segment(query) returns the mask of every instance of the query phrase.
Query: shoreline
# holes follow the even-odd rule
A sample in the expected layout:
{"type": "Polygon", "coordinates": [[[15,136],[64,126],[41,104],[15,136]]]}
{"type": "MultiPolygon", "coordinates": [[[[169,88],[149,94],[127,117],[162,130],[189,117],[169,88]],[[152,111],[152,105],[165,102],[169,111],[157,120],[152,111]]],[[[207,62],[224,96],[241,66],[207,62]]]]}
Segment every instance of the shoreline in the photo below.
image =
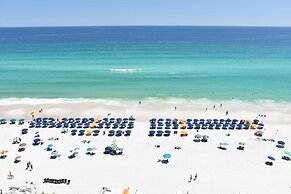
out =
{"type": "Polygon", "coordinates": [[[113,116],[129,116],[133,115],[142,121],[147,121],[152,117],[170,117],[183,118],[187,117],[192,118],[236,118],[247,118],[251,119],[258,118],[262,115],[267,115],[266,122],[277,124],[291,124],[291,103],[282,103],[270,101],[263,101],[251,102],[234,100],[224,101],[213,101],[205,99],[193,100],[171,99],[167,100],[150,99],[142,101],[140,105],[138,101],[108,100],[94,99],[96,100],[80,99],[30,99],[32,98],[18,99],[14,98],[12,99],[0,99],[0,118],[4,118],[9,119],[13,118],[17,119],[24,118],[30,121],[32,112],[36,113],[36,117],[81,117],[106,117],[110,115],[113,116]],[[39,109],[43,109],[43,113],[38,113],[39,109]],[[228,111],[229,115],[226,115],[226,111],[228,111]]]}

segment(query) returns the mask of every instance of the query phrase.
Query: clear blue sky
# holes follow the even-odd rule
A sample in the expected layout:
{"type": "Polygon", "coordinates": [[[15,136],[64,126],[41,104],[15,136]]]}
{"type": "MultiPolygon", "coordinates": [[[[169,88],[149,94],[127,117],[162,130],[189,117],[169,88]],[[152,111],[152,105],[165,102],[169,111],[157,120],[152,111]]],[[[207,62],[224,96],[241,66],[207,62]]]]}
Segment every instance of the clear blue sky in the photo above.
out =
{"type": "Polygon", "coordinates": [[[216,25],[247,26],[291,26],[291,0],[0,0],[0,27],[7,26],[79,26],[102,25],[216,25]]]}

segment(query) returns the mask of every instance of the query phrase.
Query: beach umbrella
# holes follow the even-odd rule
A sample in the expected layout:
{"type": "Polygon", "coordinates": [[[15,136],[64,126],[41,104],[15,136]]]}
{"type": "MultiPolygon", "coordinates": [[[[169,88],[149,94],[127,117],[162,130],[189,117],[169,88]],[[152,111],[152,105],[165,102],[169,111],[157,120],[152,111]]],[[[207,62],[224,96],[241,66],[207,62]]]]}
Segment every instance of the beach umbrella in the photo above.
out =
{"type": "Polygon", "coordinates": [[[130,194],[129,189],[130,188],[127,188],[123,190],[122,194],[130,194]]]}
{"type": "Polygon", "coordinates": [[[156,132],[154,130],[150,130],[149,133],[154,134],[156,132]]]}
{"type": "Polygon", "coordinates": [[[291,156],[291,152],[287,151],[283,152],[287,155],[291,156]]]}
{"type": "Polygon", "coordinates": [[[15,123],[16,121],[16,119],[10,119],[11,124],[12,123],[15,123]]]}
{"type": "Polygon", "coordinates": [[[213,122],[216,123],[220,120],[217,119],[213,119],[213,122]]]}
{"type": "Polygon", "coordinates": [[[91,123],[90,126],[92,128],[96,128],[97,126],[97,124],[95,123],[91,123]]]}
{"type": "Polygon", "coordinates": [[[79,133],[85,133],[85,130],[80,130],[79,133]]]}
{"type": "Polygon", "coordinates": [[[257,124],[258,122],[259,124],[259,120],[258,119],[254,119],[253,122],[257,124]]]}
{"type": "Polygon", "coordinates": [[[181,130],[181,134],[183,135],[187,135],[188,133],[188,131],[184,129],[185,130],[181,130]]]}
{"type": "Polygon", "coordinates": [[[81,149],[77,147],[73,150],[76,151],[80,150],[81,149]]]}
{"type": "Polygon", "coordinates": [[[203,135],[202,138],[205,139],[210,137],[207,135],[203,135]]]}
{"type": "Polygon", "coordinates": [[[200,137],[201,139],[201,135],[200,134],[196,134],[194,137],[199,139],[200,137]]]}
{"type": "Polygon", "coordinates": [[[118,151],[123,152],[124,149],[122,148],[117,148],[118,151]]]}
{"type": "Polygon", "coordinates": [[[149,121],[152,123],[156,122],[156,118],[153,118],[149,121]]]}
{"type": "Polygon", "coordinates": [[[37,142],[41,141],[41,139],[39,138],[37,138],[32,141],[37,142]]]}
{"type": "Polygon", "coordinates": [[[8,150],[4,150],[0,152],[0,154],[3,154],[1,155],[8,153],[8,150]]]}
{"type": "Polygon", "coordinates": [[[89,152],[93,151],[93,148],[87,148],[88,153],[89,152]]]}
{"type": "Polygon", "coordinates": [[[172,120],[170,118],[166,118],[166,121],[169,122],[172,120]]]}
{"type": "Polygon", "coordinates": [[[243,142],[239,142],[239,145],[245,145],[245,143],[243,142]]]}
{"type": "Polygon", "coordinates": [[[112,147],[108,146],[106,148],[105,146],[105,151],[112,151],[113,150],[112,147]]]}
{"type": "Polygon", "coordinates": [[[54,155],[56,155],[60,152],[58,150],[54,150],[51,154],[54,155]]]}
{"type": "Polygon", "coordinates": [[[171,157],[171,155],[169,154],[165,154],[162,156],[166,159],[172,158],[171,157]]]}
{"type": "Polygon", "coordinates": [[[46,147],[51,148],[53,147],[53,144],[47,144],[49,145],[46,147]]]}
{"type": "Polygon", "coordinates": [[[87,130],[87,133],[93,133],[93,130],[87,130]]]}
{"type": "Polygon", "coordinates": [[[179,122],[182,123],[186,122],[186,119],[184,118],[180,118],[179,122]]]}
{"type": "Polygon", "coordinates": [[[162,134],[164,132],[162,130],[158,130],[157,133],[162,134]]]}
{"type": "Polygon", "coordinates": [[[221,124],[222,123],[225,122],[225,119],[220,119],[221,124]]]}
{"type": "Polygon", "coordinates": [[[109,130],[109,133],[115,133],[115,131],[113,130],[109,130]]]}
{"type": "Polygon", "coordinates": [[[268,160],[269,159],[273,161],[275,161],[275,158],[271,157],[273,156],[268,156],[268,160]]]}
{"type": "Polygon", "coordinates": [[[17,156],[16,155],[15,160],[20,160],[21,158],[21,156],[17,156]]]}
{"type": "Polygon", "coordinates": [[[72,132],[70,133],[75,133],[79,130],[76,129],[74,129],[70,131],[72,132]]]}
{"type": "Polygon", "coordinates": [[[23,147],[27,145],[28,144],[24,143],[22,143],[18,146],[23,147]]]}
{"type": "Polygon", "coordinates": [[[182,125],[181,123],[181,127],[187,127],[187,124],[183,123],[182,125]]]}
{"type": "Polygon", "coordinates": [[[113,143],[111,146],[113,150],[117,150],[118,147],[117,144],[113,143]]]}
{"type": "Polygon", "coordinates": [[[224,143],[220,143],[220,145],[227,146],[230,144],[226,143],[222,142],[224,143]]]}
{"type": "Polygon", "coordinates": [[[96,118],[95,121],[98,122],[102,121],[102,118],[96,118]]]}
{"type": "Polygon", "coordinates": [[[169,130],[165,130],[165,133],[170,134],[172,132],[169,130]]]}
{"type": "Polygon", "coordinates": [[[285,145],[285,142],[283,141],[278,141],[278,144],[283,145],[285,145]]]}
{"type": "Polygon", "coordinates": [[[238,119],[233,119],[232,122],[234,123],[238,122],[238,119]]]}
{"type": "Polygon", "coordinates": [[[99,131],[101,130],[95,130],[92,132],[97,133],[101,132],[99,131]]]}

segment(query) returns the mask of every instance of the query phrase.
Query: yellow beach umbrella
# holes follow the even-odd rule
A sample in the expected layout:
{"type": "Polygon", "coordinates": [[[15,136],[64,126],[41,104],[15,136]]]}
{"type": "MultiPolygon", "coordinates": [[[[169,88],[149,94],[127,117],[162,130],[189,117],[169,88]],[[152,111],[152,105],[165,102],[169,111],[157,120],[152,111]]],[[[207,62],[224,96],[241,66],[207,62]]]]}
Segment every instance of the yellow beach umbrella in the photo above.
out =
{"type": "Polygon", "coordinates": [[[182,125],[181,123],[181,127],[187,127],[187,124],[183,123],[182,125]]]}
{"type": "Polygon", "coordinates": [[[97,118],[96,117],[95,122],[99,123],[98,122],[102,121],[102,118],[97,118]]]}
{"type": "Polygon", "coordinates": [[[93,130],[87,130],[87,133],[93,133],[93,130]]]}
{"type": "Polygon", "coordinates": [[[180,123],[185,123],[186,121],[186,119],[185,118],[181,118],[179,122],[180,123]]]}
{"type": "Polygon", "coordinates": [[[251,129],[256,129],[257,127],[257,125],[256,124],[252,124],[251,127],[251,129]]]}
{"type": "Polygon", "coordinates": [[[123,190],[123,194],[130,194],[129,189],[130,188],[127,188],[123,190]]]}
{"type": "Polygon", "coordinates": [[[187,135],[188,133],[188,131],[186,130],[182,130],[181,133],[183,135],[187,135]]]}
{"type": "Polygon", "coordinates": [[[246,123],[252,123],[252,120],[248,119],[247,121],[246,119],[246,123]]]}
{"type": "Polygon", "coordinates": [[[95,123],[91,123],[90,126],[92,128],[96,128],[97,126],[97,124],[95,123]]]}

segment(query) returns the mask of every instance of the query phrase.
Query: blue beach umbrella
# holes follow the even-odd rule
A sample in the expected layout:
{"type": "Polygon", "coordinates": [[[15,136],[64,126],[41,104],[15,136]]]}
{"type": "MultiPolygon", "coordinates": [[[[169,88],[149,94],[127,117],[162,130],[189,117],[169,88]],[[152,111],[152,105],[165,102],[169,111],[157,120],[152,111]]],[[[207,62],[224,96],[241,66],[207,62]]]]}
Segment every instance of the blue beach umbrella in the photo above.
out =
{"type": "Polygon", "coordinates": [[[41,139],[39,138],[37,138],[32,141],[37,142],[41,141],[41,139]]]}
{"type": "Polygon", "coordinates": [[[172,158],[171,157],[171,155],[169,154],[165,154],[162,156],[166,159],[172,158]]]}
{"type": "Polygon", "coordinates": [[[268,160],[269,159],[273,161],[275,161],[275,158],[271,157],[273,156],[268,156],[268,160]]]}
{"type": "Polygon", "coordinates": [[[285,142],[283,141],[278,141],[278,144],[283,145],[285,145],[285,142]]]}
{"type": "Polygon", "coordinates": [[[74,129],[70,131],[72,132],[70,133],[75,133],[79,130],[76,129],[74,129]]]}
{"type": "Polygon", "coordinates": [[[92,132],[97,133],[101,132],[99,131],[101,130],[95,130],[92,132]]]}
{"type": "Polygon", "coordinates": [[[85,133],[85,130],[80,130],[79,133],[85,133]]]}
{"type": "Polygon", "coordinates": [[[51,148],[53,147],[53,144],[47,144],[49,145],[46,147],[51,148]]]}
{"type": "Polygon", "coordinates": [[[156,132],[160,134],[164,132],[162,130],[158,130],[158,131],[156,132]]]}
{"type": "Polygon", "coordinates": [[[113,150],[111,146],[108,146],[104,148],[106,149],[104,150],[108,151],[112,151],[113,150]]]}
{"type": "Polygon", "coordinates": [[[96,148],[88,148],[87,151],[90,152],[96,150],[96,148]]]}

